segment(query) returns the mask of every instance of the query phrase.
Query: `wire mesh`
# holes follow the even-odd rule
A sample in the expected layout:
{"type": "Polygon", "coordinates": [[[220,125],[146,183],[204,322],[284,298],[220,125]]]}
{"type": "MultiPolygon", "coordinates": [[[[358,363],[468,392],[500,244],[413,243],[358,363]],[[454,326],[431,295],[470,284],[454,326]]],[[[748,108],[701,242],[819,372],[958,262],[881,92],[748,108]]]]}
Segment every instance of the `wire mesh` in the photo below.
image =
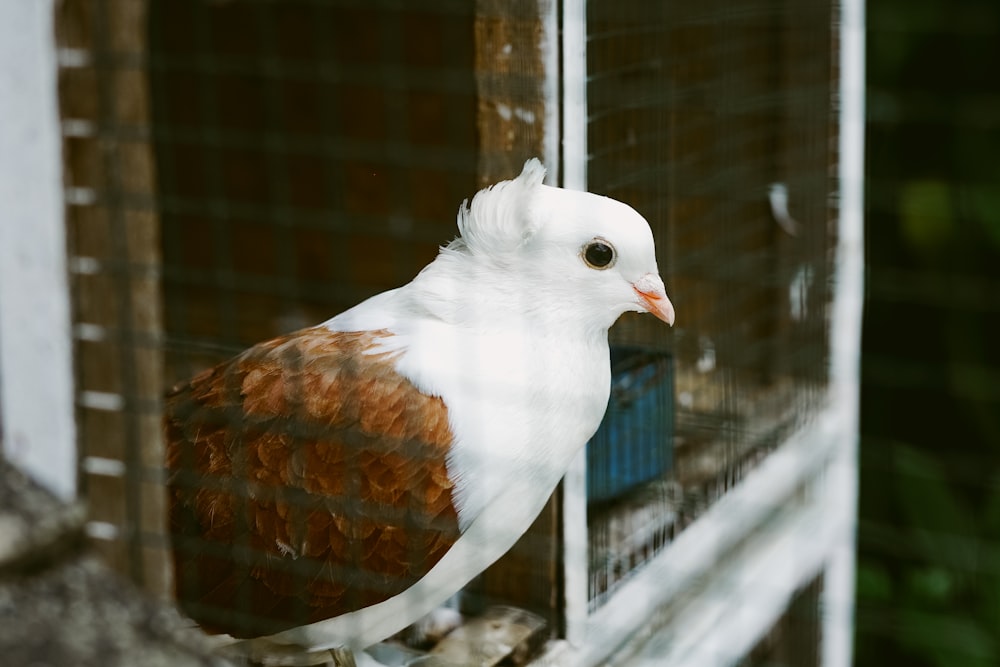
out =
{"type": "MultiPolygon", "coordinates": [[[[515,158],[522,140],[513,143],[499,126],[512,121],[483,106],[483,96],[497,95],[512,108],[539,106],[529,52],[513,86],[492,72],[504,62],[483,62],[479,52],[491,48],[521,55],[538,30],[530,13],[506,17],[499,9],[458,3],[437,3],[402,10],[396,3],[225,3],[151,3],[150,69],[164,254],[165,364],[167,380],[181,380],[255,342],[323,320],[370,295],[408,281],[454,233],[454,210],[498,164],[537,154],[537,149],[515,158]],[[503,155],[492,155],[490,142],[503,142],[503,155]],[[497,122],[481,122],[484,112],[497,122]]],[[[551,510],[503,568],[486,573],[475,588],[484,599],[511,598],[551,614],[556,558],[555,524],[551,510]]]]}
{"type": "Polygon", "coordinates": [[[791,430],[817,409],[826,383],[828,344],[826,337],[836,192],[831,147],[835,138],[833,8],[830,4],[765,1],[682,3],[588,2],[588,176],[590,189],[629,202],[649,219],[657,238],[661,264],[679,314],[674,338],[668,338],[640,318],[623,319],[612,336],[619,345],[637,346],[673,357],[678,368],[673,397],[663,409],[677,408],[676,428],[670,435],[672,471],[616,504],[592,504],[589,521],[592,604],[600,604],[614,585],[659,551],[673,536],[758,463],[791,430]],[[783,217],[771,199],[784,193],[793,220],[783,217]]]}
{"type": "Polygon", "coordinates": [[[454,233],[454,210],[476,187],[475,85],[472,67],[472,8],[449,2],[403,12],[390,3],[250,3],[152,2],[151,7],[151,79],[163,233],[168,378],[180,379],[253,343],[326,318],[377,292],[408,281],[454,233]]]}

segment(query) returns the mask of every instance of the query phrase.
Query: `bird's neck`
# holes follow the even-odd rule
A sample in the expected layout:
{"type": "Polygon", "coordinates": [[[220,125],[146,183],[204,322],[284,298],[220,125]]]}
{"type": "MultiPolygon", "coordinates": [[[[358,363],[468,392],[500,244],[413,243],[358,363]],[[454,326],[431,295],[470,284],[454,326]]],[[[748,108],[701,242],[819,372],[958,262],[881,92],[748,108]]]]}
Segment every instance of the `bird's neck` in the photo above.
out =
{"type": "Polygon", "coordinates": [[[467,255],[454,253],[441,255],[421,272],[405,289],[415,308],[448,325],[470,329],[486,335],[524,333],[539,341],[549,338],[567,343],[572,340],[580,344],[606,345],[609,323],[595,321],[587,309],[574,307],[571,300],[557,293],[559,288],[525,268],[477,261],[467,255]]]}

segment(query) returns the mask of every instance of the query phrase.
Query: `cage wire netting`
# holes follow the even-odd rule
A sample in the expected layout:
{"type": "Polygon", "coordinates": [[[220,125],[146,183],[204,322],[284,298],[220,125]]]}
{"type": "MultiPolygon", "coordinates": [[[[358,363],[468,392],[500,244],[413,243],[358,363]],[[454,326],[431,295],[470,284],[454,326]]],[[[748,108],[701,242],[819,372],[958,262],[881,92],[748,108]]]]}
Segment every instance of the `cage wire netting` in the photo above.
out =
{"type": "MultiPolygon", "coordinates": [[[[642,476],[658,478],[612,501],[590,505],[590,597],[595,605],[639,564],[656,554],[672,537],[743,476],[817,409],[825,391],[828,356],[827,323],[836,215],[836,140],[834,8],[829,3],[759,2],[656,3],[588,2],[588,188],[628,202],[646,215],[654,229],[665,277],[679,313],[675,336],[667,339],[641,318],[624,318],[611,337],[621,348],[659,352],[676,371],[665,406],[676,411],[672,430],[662,434],[658,445],[673,450],[657,462],[665,467],[642,476]],[[784,192],[792,220],[784,219],[770,199],[784,192]]],[[[623,418],[651,422],[650,415],[637,412],[623,418]]]]}
{"type": "MultiPolygon", "coordinates": [[[[67,0],[59,5],[60,80],[67,169],[67,212],[73,268],[82,477],[91,509],[91,532],[115,566],[154,591],[170,591],[162,431],[163,391],[261,341],[322,321],[373,294],[406,282],[454,235],[456,206],[486,183],[515,176],[524,158],[540,154],[540,110],[559,101],[543,98],[539,5],[530,3],[143,0],[67,0]],[[500,87],[517,102],[503,114],[488,96],[500,87]]],[[[609,416],[590,449],[589,598],[592,609],[803,423],[822,403],[827,376],[828,312],[836,214],[836,7],[827,2],[759,1],[680,3],[587,2],[588,189],[628,202],[650,221],[657,241],[660,267],[679,315],[671,335],[640,317],[625,317],[612,332],[615,384],[609,416]]],[[[507,559],[472,586],[473,599],[511,601],[547,615],[557,632],[562,622],[558,497],[507,559]]],[[[246,541],[233,551],[250,554],[232,567],[253,568],[259,546],[246,541]]],[[[309,437],[307,431],[289,433],[293,450],[309,437]]]]}
{"type": "MultiPolygon", "coordinates": [[[[248,3],[215,6],[202,3],[151,4],[151,79],[163,232],[166,372],[169,380],[185,378],[255,342],[323,320],[370,295],[409,281],[455,233],[454,210],[482,184],[483,126],[477,127],[478,93],[490,85],[476,80],[493,67],[477,67],[473,6],[448,2],[404,10],[394,3],[301,3],[248,3]]],[[[549,592],[556,589],[554,522],[526,542],[527,557],[516,557],[476,586],[485,600],[498,596],[536,608],[557,621],[549,592]]],[[[529,88],[537,74],[522,70],[520,88],[529,88]]],[[[534,31],[530,17],[517,17],[534,31]]]]}

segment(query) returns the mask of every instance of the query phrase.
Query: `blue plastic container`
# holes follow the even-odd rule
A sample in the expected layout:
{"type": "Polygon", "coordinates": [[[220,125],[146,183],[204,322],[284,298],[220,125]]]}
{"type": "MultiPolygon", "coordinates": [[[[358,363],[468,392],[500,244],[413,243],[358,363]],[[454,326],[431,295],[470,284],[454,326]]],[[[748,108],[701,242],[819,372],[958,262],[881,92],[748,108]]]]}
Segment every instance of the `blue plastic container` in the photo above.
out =
{"type": "Polygon", "coordinates": [[[613,347],[611,353],[612,386],[608,409],[601,425],[587,446],[587,502],[594,503],[612,500],[638,485],[664,475],[672,466],[672,447],[674,424],[674,384],[673,359],[669,354],[631,347],[613,347]]]}

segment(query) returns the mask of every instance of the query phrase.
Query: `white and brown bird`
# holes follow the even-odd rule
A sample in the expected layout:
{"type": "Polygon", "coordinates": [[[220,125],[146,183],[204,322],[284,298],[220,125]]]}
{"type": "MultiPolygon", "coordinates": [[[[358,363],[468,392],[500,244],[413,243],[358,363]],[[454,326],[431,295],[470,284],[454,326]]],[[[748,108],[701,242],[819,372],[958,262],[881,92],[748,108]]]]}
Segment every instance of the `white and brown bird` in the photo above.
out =
{"type": "Polygon", "coordinates": [[[542,185],[544,167],[530,159],[519,176],[481,191],[457,213],[460,235],[407,285],[377,295],[322,324],[263,343],[173,389],[168,396],[165,419],[177,598],[186,612],[206,628],[240,637],[272,635],[271,640],[314,648],[365,647],[395,633],[433,609],[507,551],[536,517],[574,457],[598,427],[608,403],[610,380],[608,330],[624,311],[648,311],[671,325],[675,315],[659,275],[649,225],[632,207],[605,197],[542,185]]]}

